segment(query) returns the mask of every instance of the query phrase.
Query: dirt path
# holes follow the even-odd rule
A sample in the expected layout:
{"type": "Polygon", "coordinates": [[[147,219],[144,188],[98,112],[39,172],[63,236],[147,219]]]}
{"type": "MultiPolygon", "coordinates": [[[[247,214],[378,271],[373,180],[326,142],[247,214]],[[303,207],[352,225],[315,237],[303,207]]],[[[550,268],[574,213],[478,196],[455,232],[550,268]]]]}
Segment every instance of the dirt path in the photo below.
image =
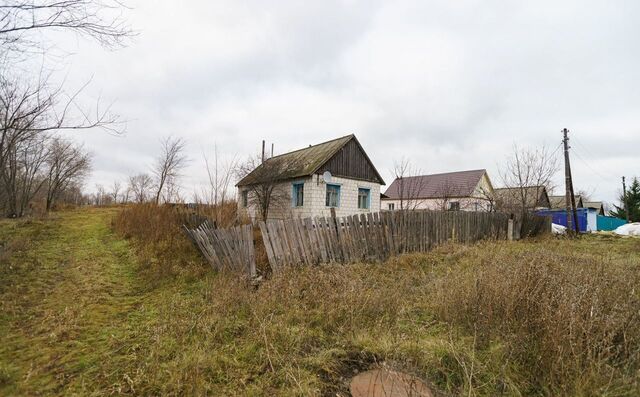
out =
{"type": "Polygon", "coordinates": [[[126,386],[127,374],[118,374],[118,361],[126,359],[125,348],[131,326],[131,317],[139,314],[143,296],[135,270],[135,259],[127,243],[113,234],[109,226],[113,212],[101,209],[58,213],[55,219],[42,222],[1,221],[0,226],[0,241],[12,252],[0,267],[0,331],[3,341],[0,347],[0,395],[64,394],[101,394],[109,391],[87,390],[85,385],[95,385],[97,378],[108,378],[113,382],[111,391],[122,391],[126,386]]]}

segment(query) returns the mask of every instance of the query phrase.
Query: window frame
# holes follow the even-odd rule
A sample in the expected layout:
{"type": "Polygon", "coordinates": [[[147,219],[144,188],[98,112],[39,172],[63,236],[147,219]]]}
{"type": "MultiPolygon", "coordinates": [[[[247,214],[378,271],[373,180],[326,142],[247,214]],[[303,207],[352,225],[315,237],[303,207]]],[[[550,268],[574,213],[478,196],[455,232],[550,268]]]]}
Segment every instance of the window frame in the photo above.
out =
{"type": "Polygon", "coordinates": [[[299,208],[304,207],[304,181],[299,181],[297,182],[292,182],[292,207],[295,208],[299,208]],[[297,190],[297,189],[301,187],[302,189],[302,202],[299,206],[297,199],[298,199],[297,190]]]}
{"type": "Polygon", "coordinates": [[[325,190],[325,207],[330,208],[338,208],[340,207],[341,195],[341,184],[331,183],[326,183],[325,190]],[[328,201],[329,187],[335,187],[337,190],[337,205],[333,206],[329,205],[328,201]]]}
{"type": "Polygon", "coordinates": [[[395,203],[388,203],[388,207],[387,209],[391,211],[395,210],[395,203]]]}
{"type": "Polygon", "coordinates": [[[248,206],[248,190],[244,189],[246,190],[241,190],[241,204],[243,208],[247,208],[248,206]]]}
{"type": "Polygon", "coordinates": [[[450,201],[448,210],[451,211],[460,211],[460,202],[458,201],[450,201]],[[455,209],[454,207],[455,205],[455,209]]]}
{"type": "Polygon", "coordinates": [[[371,208],[371,188],[367,187],[360,187],[359,185],[357,195],[357,208],[360,210],[370,210],[371,208]],[[365,191],[367,192],[366,201],[366,207],[360,207],[360,193],[361,191],[365,191]]]}

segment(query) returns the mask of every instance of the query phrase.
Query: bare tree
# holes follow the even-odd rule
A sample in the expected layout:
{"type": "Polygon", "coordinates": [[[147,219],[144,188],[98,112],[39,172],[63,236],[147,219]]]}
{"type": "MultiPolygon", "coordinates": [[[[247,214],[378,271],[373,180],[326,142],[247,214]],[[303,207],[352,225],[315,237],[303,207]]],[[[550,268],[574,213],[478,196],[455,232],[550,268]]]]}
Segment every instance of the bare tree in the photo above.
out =
{"type": "Polygon", "coordinates": [[[82,146],[56,137],[52,141],[47,162],[46,180],[47,185],[46,210],[50,211],[61,193],[67,189],[71,184],[81,182],[91,170],[91,155],[85,151],[82,146]]]}
{"type": "Polygon", "coordinates": [[[500,176],[505,189],[499,198],[498,206],[503,210],[520,213],[524,216],[531,210],[539,206],[539,199],[542,194],[543,190],[549,192],[553,190],[553,178],[558,170],[558,160],[546,146],[534,149],[522,149],[514,145],[513,153],[504,165],[500,172],[500,176]]]}
{"type": "Polygon", "coordinates": [[[96,192],[94,198],[94,205],[96,206],[100,206],[104,205],[104,201],[107,196],[106,191],[103,185],[99,184],[96,184],[96,192]]]}
{"type": "Polygon", "coordinates": [[[213,212],[213,217],[217,224],[222,224],[222,213],[224,204],[232,200],[234,196],[228,191],[231,187],[232,179],[238,167],[238,161],[235,156],[225,161],[221,161],[218,151],[217,145],[213,146],[213,159],[211,159],[203,152],[203,157],[207,174],[207,185],[202,190],[202,200],[196,196],[196,202],[201,201],[212,206],[213,212]]]}
{"type": "Polygon", "coordinates": [[[113,203],[117,204],[118,203],[118,199],[121,188],[121,186],[120,182],[116,180],[116,181],[113,182],[112,186],[111,195],[113,199],[113,203]]]}
{"type": "Polygon", "coordinates": [[[463,186],[455,183],[450,178],[446,178],[436,189],[436,196],[435,203],[439,210],[444,211],[467,209],[461,206],[460,200],[461,196],[466,195],[466,193],[462,193],[469,190],[468,184],[463,186]]]}
{"type": "Polygon", "coordinates": [[[6,215],[10,217],[20,217],[24,215],[29,203],[36,195],[40,190],[44,182],[42,174],[42,167],[48,156],[47,139],[36,136],[31,136],[27,139],[22,139],[14,143],[5,153],[5,162],[4,166],[0,171],[0,184],[4,189],[6,201],[0,204],[5,210],[6,215]]]}
{"type": "Polygon", "coordinates": [[[576,197],[581,197],[584,203],[585,202],[592,201],[593,194],[593,190],[579,189],[575,194],[576,197]]]}
{"type": "Polygon", "coordinates": [[[184,155],[185,145],[185,141],[181,138],[166,137],[161,141],[162,149],[160,156],[156,160],[153,171],[156,181],[156,187],[155,202],[157,205],[160,201],[161,195],[166,187],[169,180],[172,184],[174,189],[182,169],[187,166],[188,158],[184,155]]]}
{"type": "Polygon", "coordinates": [[[133,35],[133,33],[116,11],[124,6],[119,0],[42,0],[38,1],[28,0],[5,0],[0,5],[0,51],[7,53],[21,53],[28,52],[33,48],[43,47],[43,33],[50,30],[63,31],[70,31],[84,37],[88,37],[97,41],[102,45],[108,47],[115,47],[123,45],[124,39],[133,35]]]}
{"type": "MultiPolygon", "coordinates": [[[[70,96],[64,95],[60,87],[53,87],[48,84],[46,76],[32,83],[18,78],[10,79],[0,70],[0,187],[9,193],[1,197],[0,207],[9,208],[8,215],[21,217],[24,212],[18,198],[18,176],[27,177],[30,183],[22,186],[23,192],[25,188],[35,194],[31,189],[36,181],[43,182],[42,177],[34,178],[44,171],[40,168],[44,162],[46,144],[49,140],[50,134],[64,129],[73,130],[89,129],[98,127],[111,129],[118,120],[107,112],[96,109],[95,116],[90,116],[90,112],[84,110],[75,102],[76,96],[80,91],[70,96]]],[[[30,199],[31,193],[20,197],[30,199]]]]}
{"type": "Polygon", "coordinates": [[[486,206],[483,208],[488,212],[495,212],[497,208],[497,199],[494,191],[490,188],[484,186],[480,186],[479,190],[480,198],[486,202],[486,206]]]}
{"type": "MultiPolygon", "coordinates": [[[[237,174],[241,181],[241,186],[239,186],[243,195],[246,195],[246,204],[250,207],[255,208],[260,219],[264,220],[268,219],[269,213],[272,209],[284,207],[286,203],[290,202],[290,193],[288,189],[284,188],[282,183],[283,175],[286,175],[289,166],[296,166],[292,164],[286,164],[275,159],[269,159],[261,163],[261,156],[254,156],[239,164],[237,168],[237,174]]],[[[245,200],[241,196],[241,202],[245,200]]]]}
{"type": "Polygon", "coordinates": [[[131,190],[131,189],[130,185],[128,185],[124,188],[123,193],[121,196],[121,203],[124,204],[128,203],[130,198],[131,190]]]}
{"type": "Polygon", "coordinates": [[[397,193],[399,200],[399,210],[414,210],[420,207],[424,199],[421,194],[426,186],[426,179],[421,177],[422,173],[420,169],[413,166],[408,159],[403,158],[398,161],[395,161],[392,172],[395,178],[397,193]]]}
{"type": "Polygon", "coordinates": [[[139,203],[143,203],[148,200],[150,192],[153,186],[153,180],[150,175],[144,173],[136,175],[129,177],[129,189],[133,195],[135,202],[139,203]]]}

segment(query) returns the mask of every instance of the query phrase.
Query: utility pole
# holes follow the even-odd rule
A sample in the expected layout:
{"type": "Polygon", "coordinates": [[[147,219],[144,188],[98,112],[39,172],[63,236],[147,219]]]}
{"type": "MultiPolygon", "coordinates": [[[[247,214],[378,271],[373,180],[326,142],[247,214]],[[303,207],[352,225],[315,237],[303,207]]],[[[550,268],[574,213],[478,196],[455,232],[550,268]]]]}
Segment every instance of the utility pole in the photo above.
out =
{"type": "Polygon", "coordinates": [[[625,212],[626,218],[626,222],[629,223],[629,212],[627,204],[626,191],[625,176],[622,176],[623,196],[622,195],[623,201],[623,207],[625,212]]]}
{"type": "Polygon", "coordinates": [[[265,159],[265,140],[262,140],[262,149],[261,162],[264,163],[265,159]]]}
{"type": "Polygon", "coordinates": [[[573,187],[569,155],[568,134],[569,130],[565,128],[562,130],[563,134],[564,155],[565,163],[565,191],[567,218],[567,230],[570,231],[575,230],[576,234],[579,233],[579,228],[575,203],[575,197],[573,187]]]}

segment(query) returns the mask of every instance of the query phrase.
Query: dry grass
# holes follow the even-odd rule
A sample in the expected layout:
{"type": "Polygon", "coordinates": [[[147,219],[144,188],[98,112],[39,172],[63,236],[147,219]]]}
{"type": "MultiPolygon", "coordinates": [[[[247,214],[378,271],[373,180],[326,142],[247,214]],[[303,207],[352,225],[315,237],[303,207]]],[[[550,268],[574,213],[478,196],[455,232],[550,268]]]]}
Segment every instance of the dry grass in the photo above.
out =
{"type": "MultiPolygon", "coordinates": [[[[637,288],[640,283],[640,242],[629,242],[636,254],[626,258],[612,255],[605,244],[595,246],[593,250],[586,250],[594,241],[588,239],[581,243],[549,240],[534,246],[530,244],[496,245],[485,251],[474,250],[432,282],[428,296],[433,313],[446,322],[461,327],[468,335],[474,335],[476,350],[499,348],[505,352],[505,370],[520,392],[527,394],[568,395],[616,395],[625,389],[629,396],[638,392],[638,371],[640,367],[640,293],[637,288]]],[[[619,245],[620,240],[609,244],[619,245]]],[[[483,379],[476,379],[476,385],[483,379]]]]}
{"type": "MultiPolygon", "coordinates": [[[[137,262],[129,247],[105,226],[105,212],[61,212],[60,218],[17,227],[29,241],[30,251],[13,254],[12,266],[29,270],[4,273],[1,293],[0,331],[9,336],[0,348],[0,394],[27,395],[37,394],[238,395],[346,395],[349,378],[357,371],[383,365],[419,376],[451,395],[638,396],[638,283],[640,275],[640,240],[588,238],[575,241],[547,240],[516,243],[486,242],[471,247],[445,246],[426,254],[402,256],[383,264],[332,265],[296,268],[283,275],[274,275],[256,289],[232,274],[177,272],[166,282],[149,286],[145,264],[137,262]]],[[[7,235],[0,226],[0,240],[7,241],[7,235]]]]}
{"type": "Polygon", "coordinates": [[[141,265],[141,269],[157,280],[185,272],[191,272],[200,277],[206,269],[205,262],[182,230],[184,219],[183,213],[168,205],[142,204],[135,204],[121,208],[112,221],[112,226],[116,232],[127,239],[131,239],[136,247],[137,256],[141,265]]]}

